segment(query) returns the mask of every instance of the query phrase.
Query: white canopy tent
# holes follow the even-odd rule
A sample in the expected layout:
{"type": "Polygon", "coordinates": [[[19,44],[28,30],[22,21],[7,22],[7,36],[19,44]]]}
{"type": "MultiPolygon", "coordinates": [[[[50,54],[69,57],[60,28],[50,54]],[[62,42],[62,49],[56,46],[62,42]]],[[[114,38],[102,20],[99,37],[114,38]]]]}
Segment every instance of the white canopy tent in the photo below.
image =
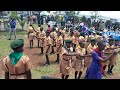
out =
{"type": "Polygon", "coordinates": [[[42,16],[46,16],[50,15],[47,11],[43,11],[39,14],[42,16]]]}

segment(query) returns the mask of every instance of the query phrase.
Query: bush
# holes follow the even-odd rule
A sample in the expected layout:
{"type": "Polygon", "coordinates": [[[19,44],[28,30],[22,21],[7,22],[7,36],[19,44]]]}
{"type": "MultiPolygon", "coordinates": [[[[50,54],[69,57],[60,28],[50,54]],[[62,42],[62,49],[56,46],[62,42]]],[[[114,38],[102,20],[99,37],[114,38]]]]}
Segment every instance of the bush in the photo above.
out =
{"type": "Polygon", "coordinates": [[[20,20],[19,23],[21,26],[23,31],[24,26],[26,22],[25,20],[20,20]]]}
{"type": "Polygon", "coordinates": [[[18,16],[16,11],[11,11],[11,12],[9,16],[10,21],[12,19],[18,20],[19,17],[18,16]]]}

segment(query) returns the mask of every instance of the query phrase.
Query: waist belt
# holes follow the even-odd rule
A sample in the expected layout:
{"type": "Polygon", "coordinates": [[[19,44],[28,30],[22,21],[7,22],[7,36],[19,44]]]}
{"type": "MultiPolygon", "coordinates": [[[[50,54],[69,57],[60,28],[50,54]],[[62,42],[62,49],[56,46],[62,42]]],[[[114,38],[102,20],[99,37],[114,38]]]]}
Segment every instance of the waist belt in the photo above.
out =
{"type": "Polygon", "coordinates": [[[62,60],[69,61],[68,59],[64,59],[62,60]]]}
{"type": "Polygon", "coordinates": [[[12,75],[23,75],[27,73],[21,73],[19,74],[9,74],[12,75]]]}
{"type": "Polygon", "coordinates": [[[82,60],[84,59],[80,58],[76,57],[76,59],[82,60]]]}

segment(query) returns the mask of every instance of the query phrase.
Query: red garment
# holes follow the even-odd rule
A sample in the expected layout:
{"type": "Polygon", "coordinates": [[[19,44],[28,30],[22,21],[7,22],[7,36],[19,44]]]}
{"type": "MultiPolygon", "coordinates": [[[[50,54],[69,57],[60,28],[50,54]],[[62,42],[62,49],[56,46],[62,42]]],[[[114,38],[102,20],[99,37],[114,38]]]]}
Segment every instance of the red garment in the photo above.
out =
{"type": "Polygon", "coordinates": [[[47,30],[49,31],[47,32],[51,32],[51,28],[49,26],[47,30]]]}
{"type": "MultiPolygon", "coordinates": [[[[101,53],[97,47],[96,49],[94,49],[95,52],[101,55],[100,56],[102,59],[103,57],[102,51],[101,53]]],[[[103,76],[105,72],[103,69],[102,62],[100,61],[100,62],[101,67],[102,71],[103,76]]]]}

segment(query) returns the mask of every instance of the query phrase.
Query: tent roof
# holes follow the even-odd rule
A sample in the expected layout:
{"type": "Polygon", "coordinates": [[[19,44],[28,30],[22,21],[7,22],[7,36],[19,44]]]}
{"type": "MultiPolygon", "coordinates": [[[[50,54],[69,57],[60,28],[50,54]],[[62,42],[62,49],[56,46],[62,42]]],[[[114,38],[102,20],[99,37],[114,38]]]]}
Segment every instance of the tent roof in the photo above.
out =
{"type": "Polygon", "coordinates": [[[45,16],[50,15],[47,11],[43,11],[39,14],[42,15],[47,15],[45,16]]]}

